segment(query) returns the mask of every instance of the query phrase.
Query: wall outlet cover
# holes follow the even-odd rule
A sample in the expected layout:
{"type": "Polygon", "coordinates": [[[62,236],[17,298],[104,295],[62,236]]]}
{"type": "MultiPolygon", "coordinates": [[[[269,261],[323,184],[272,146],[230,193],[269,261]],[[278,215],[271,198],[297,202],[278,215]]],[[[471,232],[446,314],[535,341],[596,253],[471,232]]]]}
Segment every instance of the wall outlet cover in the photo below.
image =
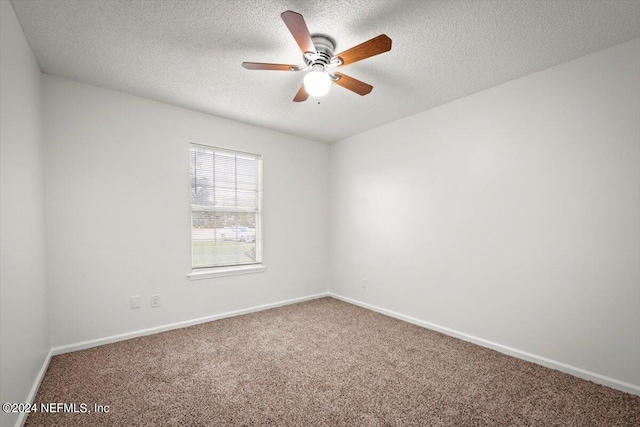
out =
{"type": "Polygon", "coordinates": [[[130,297],[130,308],[132,309],[136,309],[141,308],[141,296],[139,295],[135,295],[130,297]]]}

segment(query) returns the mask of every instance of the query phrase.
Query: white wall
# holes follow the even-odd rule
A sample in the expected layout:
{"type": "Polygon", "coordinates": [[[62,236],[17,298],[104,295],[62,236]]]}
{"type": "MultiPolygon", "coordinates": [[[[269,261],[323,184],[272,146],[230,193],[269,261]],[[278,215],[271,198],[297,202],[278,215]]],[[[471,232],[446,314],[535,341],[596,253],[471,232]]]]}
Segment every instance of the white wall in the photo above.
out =
{"type": "Polygon", "coordinates": [[[48,236],[50,244],[51,338],[54,347],[143,329],[318,293],[326,290],[328,170],[328,145],[112,91],[44,75],[48,236]],[[190,268],[189,141],[263,154],[264,202],[263,225],[265,273],[261,273],[194,281],[187,278],[190,268]],[[143,309],[129,309],[129,296],[143,295],[143,309]],[[161,294],[161,307],[150,309],[150,295],[161,294]]]}
{"type": "MultiPolygon", "coordinates": [[[[47,355],[49,348],[47,317],[46,248],[45,234],[43,151],[41,135],[41,73],[9,1],[0,1],[0,10],[0,237],[0,368],[0,402],[24,402],[47,355]]],[[[18,414],[0,414],[0,425],[14,424],[18,414]]]]}
{"type": "Polygon", "coordinates": [[[640,38],[383,126],[332,145],[330,156],[330,238],[331,290],[344,296],[638,386],[640,380],[640,38]],[[367,290],[360,287],[361,277],[369,280],[367,290]]]}

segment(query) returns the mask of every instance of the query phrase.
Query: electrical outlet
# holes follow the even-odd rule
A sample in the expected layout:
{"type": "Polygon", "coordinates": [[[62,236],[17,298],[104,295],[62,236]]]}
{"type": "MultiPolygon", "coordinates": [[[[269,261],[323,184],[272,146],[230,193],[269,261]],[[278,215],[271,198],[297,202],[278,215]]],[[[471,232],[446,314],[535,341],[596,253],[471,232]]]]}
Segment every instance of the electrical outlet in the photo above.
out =
{"type": "Polygon", "coordinates": [[[136,309],[141,308],[141,297],[140,295],[130,296],[130,308],[132,309],[136,309]]]}
{"type": "Polygon", "coordinates": [[[365,289],[366,289],[368,284],[368,280],[366,278],[362,278],[361,281],[361,287],[365,289]]]}
{"type": "Polygon", "coordinates": [[[159,307],[160,305],[160,295],[158,294],[151,296],[151,306],[152,308],[159,307]]]}

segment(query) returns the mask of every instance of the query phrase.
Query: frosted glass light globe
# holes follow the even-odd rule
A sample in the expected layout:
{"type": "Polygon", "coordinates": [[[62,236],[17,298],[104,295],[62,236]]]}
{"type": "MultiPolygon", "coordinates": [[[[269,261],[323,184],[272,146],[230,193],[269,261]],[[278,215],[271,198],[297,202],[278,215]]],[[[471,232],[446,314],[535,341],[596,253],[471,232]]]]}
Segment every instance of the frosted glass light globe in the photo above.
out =
{"type": "Polygon", "coordinates": [[[322,69],[314,69],[305,75],[304,80],[304,86],[307,93],[312,96],[320,97],[325,95],[329,92],[331,84],[331,79],[329,75],[322,69]]]}

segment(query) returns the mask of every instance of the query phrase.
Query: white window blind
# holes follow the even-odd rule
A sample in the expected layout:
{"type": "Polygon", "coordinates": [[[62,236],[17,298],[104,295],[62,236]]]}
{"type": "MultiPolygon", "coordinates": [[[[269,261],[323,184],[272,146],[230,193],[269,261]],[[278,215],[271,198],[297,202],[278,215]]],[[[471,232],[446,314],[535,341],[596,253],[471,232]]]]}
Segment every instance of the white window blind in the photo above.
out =
{"type": "Polygon", "coordinates": [[[261,184],[261,156],[257,155],[200,145],[192,144],[190,150],[191,196],[192,269],[202,268],[258,264],[262,262],[261,216],[262,193],[261,184]]]}

